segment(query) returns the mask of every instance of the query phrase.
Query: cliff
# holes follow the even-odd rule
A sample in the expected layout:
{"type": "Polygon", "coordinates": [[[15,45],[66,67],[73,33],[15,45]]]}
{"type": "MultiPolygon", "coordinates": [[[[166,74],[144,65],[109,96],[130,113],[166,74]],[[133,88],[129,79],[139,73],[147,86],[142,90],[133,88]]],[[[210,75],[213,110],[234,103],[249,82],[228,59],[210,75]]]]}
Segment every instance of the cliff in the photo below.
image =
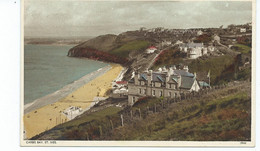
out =
{"type": "Polygon", "coordinates": [[[107,52],[101,51],[88,47],[77,47],[70,49],[68,53],[68,56],[73,57],[83,57],[95,60],[110,62],[117,63],[124,65],[128,62],[128,59],[111,54],[107,52]]]}
{"type": "Polygon", "coordinates": [[[68,55],[70,57],[84,57],[96,60],[117,63],[124,65],[128,64],[127,63],[135,58],[135,56],[143,52],[151,43],[151,42],[145,39],[142,34],[141,35],[139,31],[127,31],[129,32],[122,33],[118,35],[106,34],[108,35],[102,35],[84,42],[74,47],[69,50],[68,55]]]}

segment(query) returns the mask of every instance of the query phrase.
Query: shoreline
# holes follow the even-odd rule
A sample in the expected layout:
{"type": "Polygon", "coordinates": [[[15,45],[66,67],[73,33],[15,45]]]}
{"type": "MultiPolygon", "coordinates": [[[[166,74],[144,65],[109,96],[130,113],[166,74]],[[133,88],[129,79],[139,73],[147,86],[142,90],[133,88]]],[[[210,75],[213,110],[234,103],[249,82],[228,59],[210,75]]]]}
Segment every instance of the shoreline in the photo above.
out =
{"type": "MultiPolygon", "coordinates": [[[[112,88],[112,82],[117,79],[119,74],[122,72],[123,68],[120,64],[111,64],[103,68],[108,69],[104,73],[99,76],[95,76],[93,73],[93,79],[86,78],[89,80],[84,84],[83,84],[73,91],[64,97],[56,100],[56,103],[52,100],[44,106],[34,110],[30,109],[31,112],[26,113],[23,117],[25,134],[24,135],[28,138],[23,139],[28,139],[54,127],[70,120],[64,113],[62,112],[71,107],[77,107],[81,108],[85,111],[91,108],[95,103],[95,97],[107,97],[106,92],[112,88]]],[[[30,104],[26,104],[27,108],[26,109],[28,110],[34,106],[38,106],[35,102],[30,104]]],[[[98,70],[103,72],[102,68],[98,70]]],[[[86,77],[90,74],[88,74],[83,77],[86,77]]],[[[79,81],[81,80],[76,80],[79,81]]]]}
{"type": "Polygon", "coordinates": [[[111,69],[111,65],[107,65],[107,66],[100,68],[97,70],[88,74],[87,74],[79,79],[74,81],[71,83],[54,92],[42,97],[37,99],[32,102],[25,104],[24,105],[24,114],[26,114],[32,111],[45,106],[56,102],[65,97],[77,89],[86,84],[92,80],[100,76],[101,76],[111,69]]]}

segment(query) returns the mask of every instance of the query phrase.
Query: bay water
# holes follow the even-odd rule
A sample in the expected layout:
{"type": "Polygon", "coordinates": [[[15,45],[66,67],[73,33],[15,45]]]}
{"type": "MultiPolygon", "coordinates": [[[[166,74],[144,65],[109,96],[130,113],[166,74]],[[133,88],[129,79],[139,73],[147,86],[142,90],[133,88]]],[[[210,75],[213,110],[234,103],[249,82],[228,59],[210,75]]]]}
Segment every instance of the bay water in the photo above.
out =
{"type": "Polygon", "coordinates": [[[67,57],[67,53],[69,49],[73,47],[73,45],[25,45],[24,48],[24,104],[30,103],[37,99],[52,93],[73,82],[88,74],[108,65],[107,63],[86,59],[67,57]]]}

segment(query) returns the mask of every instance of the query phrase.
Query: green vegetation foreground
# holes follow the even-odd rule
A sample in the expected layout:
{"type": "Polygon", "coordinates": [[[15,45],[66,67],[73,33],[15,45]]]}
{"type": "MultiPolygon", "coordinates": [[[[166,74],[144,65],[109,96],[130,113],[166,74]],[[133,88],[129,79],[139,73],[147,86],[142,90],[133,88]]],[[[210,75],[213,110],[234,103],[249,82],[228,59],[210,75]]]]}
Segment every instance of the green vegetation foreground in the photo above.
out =
{"type": "Polygon", "coordinates": [[[157,98],[143,98],[131,108],[120,110],[113,107],[108,108],[104,111],[89,114],[61,125],[32,139],[44,139],[67,140],[161,140],[184,141],[249,141],[251,137],[251,87],[250,82],[239,82],[238,84],[216,90],[203,95],[197,99],[187,99],[183,101],[168,104],[164,103],[168,106],[163,109],[159,109],[162,100],[157,98]],[[129,119],[126,115],[124,121],[124,126],[122,126],[120,115],[125,113],[129,113],[131,109],[133,112],[133,119],[129,119]],[[147,110],[147,106],[150,108],[150,112],[154,112],[153,108],[155,104],[158,106],[156,113],[145,114],[147,110]],[[136,112],[137,110],[141,111],[141,119],[136,112]],[[95,118],[91,118],[91,116],[95,116],[95,118]]]}

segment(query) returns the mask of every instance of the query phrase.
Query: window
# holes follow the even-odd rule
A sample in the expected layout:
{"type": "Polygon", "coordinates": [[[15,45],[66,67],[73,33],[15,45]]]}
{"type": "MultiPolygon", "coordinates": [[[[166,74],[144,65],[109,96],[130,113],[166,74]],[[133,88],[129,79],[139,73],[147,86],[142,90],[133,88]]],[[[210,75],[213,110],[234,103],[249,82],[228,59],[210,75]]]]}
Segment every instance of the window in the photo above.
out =
{"type": "Polygon", "coordinates": [[[169,84],[169,88],[171,88],[171,86],[173,85],[169,84]]]}
{"type": "Polygon", "coordinates": [[[146,89],[144,89],[143,92],[143,94],[146,94],[146,89]]]}
{"type": "Polygon", "coordinates": [[[162,91],[160,91],[160,96],[162,96],[162,91]]]}
{"type": "Polygon", "coordinates": [[[153,90],[152,93],[153,96],[155,96],[155,90],[153,90]]]}
{"type": "Polygon", "coordinates": [[[141,88],[139,88],[139,94],[143,93],[142,92],[141,88]]]}
{"type": "Polygon", "coordinates": [[[168,92],[168,96],[171,97],[171,92],[168,92]]]}
{"type": "Polygon", "coordinates": [[[139,85],[141,85],[141,82],[143,81],[139,81],[139,85]]]}
{"type": "Polygon", "coordinates": [[[155,82],[152,82],[152,87],[155,87],[155,82]]]}
{"type": "Polygon", "coordinates": [[[135,97],[133,97],[133,103],[135,103],[135,97]]]}

